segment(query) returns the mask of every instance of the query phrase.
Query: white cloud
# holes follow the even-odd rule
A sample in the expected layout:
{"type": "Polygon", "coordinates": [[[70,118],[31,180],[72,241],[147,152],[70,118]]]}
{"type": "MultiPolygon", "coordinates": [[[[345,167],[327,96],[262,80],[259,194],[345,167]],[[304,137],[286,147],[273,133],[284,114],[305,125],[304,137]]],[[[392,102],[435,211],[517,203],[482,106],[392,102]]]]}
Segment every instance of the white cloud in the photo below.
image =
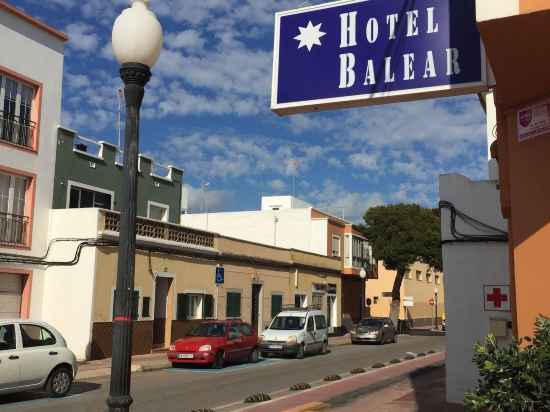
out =
{"type": "Polygon", "coordinates": [[[319,189],[315,190],[309,194],[308,199],[317,207],[334,215],[342,216],[342,212],[346,219],[354,222],[361,223],[364,214],[368,208],[384,204],[384,197],[380,192],[365,193],[355,192],[346,190],[341,184],[331,179],[328,179],[323,182],[323,186],[319,189]]]}
{"type": "Polygon", "coordinates": [[[378,170],[378,155],[365,153],[362,153],[355,153],[350,156],[350,161],[353,166],[361,170],[368,171],[378,170]]]}
{"type": "Polygon", "coordinates": [[[172,49],[184,49],[184,51],[197,50],[202,50],[206,42],[205,40],[198,31],[190,29],[176,33],[168,33],[165,37],[165,42],[168,47],[172,49]]]}
{"type": "Polygon", "coordinates": [[[205,207],[210,212],[224,211],[230,209],[234,196],[234,192],[227,190],[223,190],[209,189],[204,191],[199,187],[195,187],[186,183],[183,189],[187,192],[189,213],[200,213],[205,211],[205,207]]]}
{"type": "Polygon", "coordinates": [[[65,30],[69,38],[69,47],[75,50],[87,53],[93,52],[97,49],[100,39],[93,26],[83,23],[72,23],[67,26],[65,30]]]}
{"type": "Polygon", "coordinates": [[[287,190],[287,185],[283,180],[279,179],[274,179],[273,181],[272,179],[269,183],[270,188],[279,193],[283,192],[287,190]]]}

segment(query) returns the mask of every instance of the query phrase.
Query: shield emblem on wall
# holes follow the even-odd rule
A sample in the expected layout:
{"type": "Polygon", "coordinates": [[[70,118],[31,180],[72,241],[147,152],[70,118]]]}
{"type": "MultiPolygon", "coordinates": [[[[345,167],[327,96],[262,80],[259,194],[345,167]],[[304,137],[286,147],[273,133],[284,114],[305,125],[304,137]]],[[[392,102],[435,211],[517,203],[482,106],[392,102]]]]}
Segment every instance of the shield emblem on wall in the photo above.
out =
{"type": "Polygon", "coordinates": [[[520,112],[519,117],[520,125],[525,128],[529,126],[533,118],[533,113],[531,109],[529,109],[520,112]]]}

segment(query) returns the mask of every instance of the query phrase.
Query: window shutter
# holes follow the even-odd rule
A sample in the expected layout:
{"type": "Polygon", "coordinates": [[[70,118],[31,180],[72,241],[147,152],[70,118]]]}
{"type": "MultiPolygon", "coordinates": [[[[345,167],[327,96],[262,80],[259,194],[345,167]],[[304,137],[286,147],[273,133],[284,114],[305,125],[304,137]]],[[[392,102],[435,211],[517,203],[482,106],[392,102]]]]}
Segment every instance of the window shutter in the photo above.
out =
{"type": "Polygon", "coordinates": [[[203,300],[203,316],[205,319],[214,317],[214,297],[211,295],[204,295],[203,300]]]}
{"type": "Polygon", "coordinates": [[[273,318],[278,314],[281,312],[282,306],[282,296],[280,295],[272,295],[271,310],[271,317],[273,318]]]}
{"type": "Polygon", "coordinates": [[[178,294],[177,301],[177,320],[187,320],[189,316],[188,312],[189,302],[189,296],[186,294],[178,294]]]}

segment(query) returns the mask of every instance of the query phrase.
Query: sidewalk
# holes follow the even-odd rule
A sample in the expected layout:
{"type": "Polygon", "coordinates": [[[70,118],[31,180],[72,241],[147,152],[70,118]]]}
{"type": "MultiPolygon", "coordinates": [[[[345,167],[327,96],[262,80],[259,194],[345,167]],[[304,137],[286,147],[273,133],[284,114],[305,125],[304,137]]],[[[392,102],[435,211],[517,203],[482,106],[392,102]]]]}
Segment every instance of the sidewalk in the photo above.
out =
{"type": "Polygon", "coordinates": [[[282,397],[266,403],[255,406],[239,409],[254,412],[303,412],[324,411],[345,412],[366,411],[387,412],[400,411],[407,412],[426,411],[457,412],[465,410],[460,406],[446,404],[445,399],[445,384],[444,353],[429,356],[413,360],[360,375],[352,376],[332,384],[320,386],[304,392],[282,397]]]}
{"type": "MultiPolygon", "coordinates": [[[[144,372],[165,369],[171,367],[171,363],[168,362],[166,352],[144,355],[137,355],[132,357],[132,365],[131,369],[133,373],[138,372],[144,372]]],[[[77,380],[89,379],[110,376],[111,370],[111,358],[100,360],[90,361],[79,364],[79,368],[77,376],[77,380]]],[[[333,337],[329,338],[329,346],[333,347],[351,344],[350,334],[339,337],[333,337]]]]}

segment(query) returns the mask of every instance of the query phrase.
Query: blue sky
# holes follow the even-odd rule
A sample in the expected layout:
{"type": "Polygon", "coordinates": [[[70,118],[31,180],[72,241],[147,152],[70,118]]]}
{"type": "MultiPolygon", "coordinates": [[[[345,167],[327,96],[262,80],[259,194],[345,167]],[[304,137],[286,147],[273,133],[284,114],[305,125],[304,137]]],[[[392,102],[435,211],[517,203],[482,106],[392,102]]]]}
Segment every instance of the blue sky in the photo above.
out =
{"type": "MultiPolygon", "coordinates": [[[[269,110],[270,98],[274,12],[318,2],[298,0],[151,0],[151,6],[159,16],[165,32],[165,47],[147,90],[142,113],[141,150],[166,164],[173,164],[186,169],[185,182],[190,185],[191,209],[200,211],[202,203],[199,189],[201,182],[209,181],[208,202],[211,210],[257,210],[261,194],[291,194],[293,175],[296,180],[296,195],[339,216],[344,208],[347,218],[358,221],[369,206],[397,202],[413,202],[432,207],[437,204],[437,177],[440,173],[459,172],[476,179],[486,177],[485,117],[476,95],[279,118],[269,110]]],[[[13,4],[68,34],[71,39],[66,48],[62,123],[87,137],[116,142],[117,88],[121,85],[110,45],[112,23],[121,10],[129,5],[129,0],[11,0],[13,4]]]]}

